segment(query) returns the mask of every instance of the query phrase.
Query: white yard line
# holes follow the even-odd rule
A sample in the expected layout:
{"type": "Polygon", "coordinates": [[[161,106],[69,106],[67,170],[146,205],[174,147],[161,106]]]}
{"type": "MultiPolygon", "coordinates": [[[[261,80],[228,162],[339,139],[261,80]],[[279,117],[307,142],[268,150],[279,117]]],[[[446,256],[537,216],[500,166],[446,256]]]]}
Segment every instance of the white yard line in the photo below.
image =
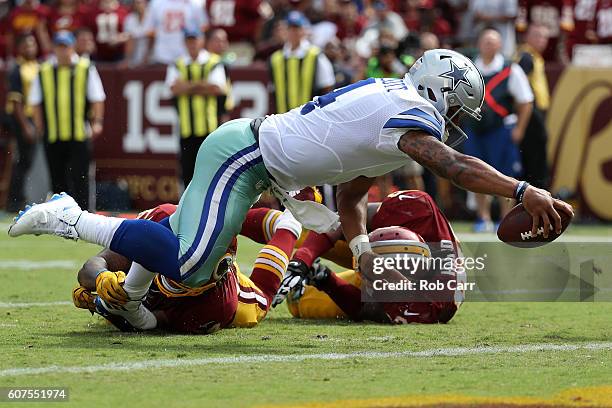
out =
{"type": "Polygon", "coordinates": [[[17,308],[38,307],[49,307],[58,306],[73,305],[73,302],[67,301],[53,301],[49,302],[0,302],[0,308],[17,308]]]}
{"type": "Polygon", "coordinates": [[[223,364],[235,364],[256,363],[260,364],[273,363],[296,362],[308,360],[344,360],[358,358],[367,359],[412,358],[449,357],[472,355],[512,353],[522,353],[548,351],[606,350],[612,350],[612,342],[595,342],[593,343],[563,344],[552,344],[548,343],[505,346],[462,348],[447,348],[418,351],[333,353],[286,355],[269,354],[261,355],[241,355],[225,357],[215,357],[191,359],[162,359],[120,362],[97,365],[83,366],[56,366],[21,368],[13,368],[0,370],[0,377],[10,377],[30,375],[53,374],[63,374],[98,373],[102,371],[124,371],[167,368],[176,368],[223,364]]]}
{"type": "Polygon", "coordinates": [[[5,259],[0,261],[0,269],[13,269],[26,270],[49,269],[74,269],[80,266],[81,263],[71,260],[39,260],[17,259],[5,259]]]}

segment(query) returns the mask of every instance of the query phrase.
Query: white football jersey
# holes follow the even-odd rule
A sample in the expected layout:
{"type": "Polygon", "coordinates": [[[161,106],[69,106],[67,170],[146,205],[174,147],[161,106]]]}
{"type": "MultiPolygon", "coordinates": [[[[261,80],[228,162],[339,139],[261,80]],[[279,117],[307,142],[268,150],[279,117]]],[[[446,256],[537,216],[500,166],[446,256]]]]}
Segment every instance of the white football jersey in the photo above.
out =
{"type": "Polygon", "coordinates": [[[153,51],[153,57],[154,62],[161,63],[169,65],[175,63],[177,59],[187,53],[184,43],[184,30],[188,29],[192,30],[199,29],[206,23],[206,15],[203,7],[193,0],[152,0],[149,6],[147,17],[145,24],[147,31],[154,32],[155,36],[153,51]]]}
{"type": "Polygon", "coordinates": [[[316,98],[312,101],[287,113],[269,116],[260,126],[260,148],[265,166],[280,186],[287,190],[297,190],[309,185],[329,184],[334,185],[350,181],[360,176],[375,177],[385,174],[406,164],[408,156],[399,149],[398,144],[400,137],[412,128],[430,133],[441,140],[444,132],[444,119],[431,104],[420,96],[408,76],[403,79],[366,79],[316,98]]]}

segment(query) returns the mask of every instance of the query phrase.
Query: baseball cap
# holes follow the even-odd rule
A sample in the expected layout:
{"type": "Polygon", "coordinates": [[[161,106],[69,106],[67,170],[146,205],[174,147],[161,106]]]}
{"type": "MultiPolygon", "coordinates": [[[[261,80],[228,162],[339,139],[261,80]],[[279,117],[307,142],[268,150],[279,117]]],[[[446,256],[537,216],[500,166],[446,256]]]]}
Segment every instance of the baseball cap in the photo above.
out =
{"type": "Polygon", "coordinates": [[[201,30],[197,28],[185,28],[183,31],[184,37],[187,38],[198,38],[202,36],[203,35],[201,30]]]}
{"type": "Polygon", "coordinates": [[[63,31],[58,31],[55,35],[53,39],[53,43],[57,45],[72,46],[75,42],[75,38],[71,31],[61,30],[63,31]]]}
{"type": "Polygon", "coordinates": [[[385,10],[389,7],[388,6],[386,2],[382,0],[376,0],[372,5],[375,10],[380,11],[385,10]]]}
{"type": "Polygon", "coordinates": [[[309,22],[307,18],[301,12],[297,11],[291,11],[287,16],[287,23],[289,26],[298,27],[304,27],[309,26],[309,22]]]}

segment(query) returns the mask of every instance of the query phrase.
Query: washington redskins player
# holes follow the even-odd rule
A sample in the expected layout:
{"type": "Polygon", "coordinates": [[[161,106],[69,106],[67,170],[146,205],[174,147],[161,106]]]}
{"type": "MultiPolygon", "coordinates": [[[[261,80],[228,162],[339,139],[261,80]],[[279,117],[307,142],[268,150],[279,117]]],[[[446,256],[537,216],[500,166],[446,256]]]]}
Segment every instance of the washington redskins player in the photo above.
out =
{"type": "MultiPolygon", "coordinates": [[[[238,241],[234,240],[216,269],[217,280],[197,288],[191,288],[157,274],[143,302],[154,314],[157,320],[156,329],[180,333],[208,334],[223,328],[240,327],[253,327],[265,317],[286,270],[290,255],[301,232],[301,226],[289,213],[265,208],[250,209],[240,234],[264,245],[256,260],[250,277],[242,274],[235,260],[238,241]]],[[[76,307],[96,312],[95,303],[96,296],[102,296],[106,302],[120,302],[123,282],[132,261],[106,248],[85,263],[78,274],[79,286],[73,290],[73,301],[76,307]]],[[[167,218],[176,211],[176,204],[163,204],[153,209],[140,213],[138,218],[148,220],[166,225],[167,218]]],[[[104,315],[106,319],[121,331],[134,331],[133,327],[122,317],[115,315],[104,315]]]]}
{"type": "MultiPolygon", "coordinates": [[[[362,278],[359,273],[352,270],[352,254],[346,242],[340,239],[340,234],[317,234],[311,231],[290,262],[287,276],[283,282],[273,305],[279,304],[287,296],[289,310],[294,317],[320,319],[348,318],[355,321],[366,320],[395,324],[412,323],[446,323],[454,316],[463,299],[462,291],[448,291],[440,293],[431,301],[368,303],[362,302],[361,284],[362,278]],[[320,256],[351,269],[337,274],[313,261],[320,256]],[[303,289],[299,282],[300,278],[311,283],[303,289]]],[[[427,193],[420,191],[400,191],[390,195],[381,203],[370,204],[368,211],[368,229],[373,248],[378,247],[379,254],[416,253],[426,246],[436,257],[457,257],[461,255],[459,244],[448,221],[427,193]]],[[[465,276],[453,270],[435,276],[434,280],[455,279],[460,282],[465,276]]]]}

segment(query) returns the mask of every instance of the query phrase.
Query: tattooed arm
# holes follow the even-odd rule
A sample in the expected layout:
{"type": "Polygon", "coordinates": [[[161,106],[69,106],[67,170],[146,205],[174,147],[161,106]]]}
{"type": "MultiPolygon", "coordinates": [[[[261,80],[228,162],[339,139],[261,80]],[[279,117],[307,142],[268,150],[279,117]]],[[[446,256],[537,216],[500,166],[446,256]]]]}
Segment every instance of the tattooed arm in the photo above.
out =
{"type": "Polygon", "coordinates": [[[478,193],[492,194],[512,198],[518,183],[516,179],[503,175],[492,167],[479,159],[458,152],[439,141],[430,134],[419,131],[409,131],[401,137],[398,145],[401,150],[422,165],[428,168],[438,176],[448,179],[461,188],[478,193]]]}
{"type": "MultiPolygon", "coordinates": [[[[448,179],[461,188],[478,193],[489,194],[512,198],[518,183],[516,179],[504,175],[479,159],[474,157],[462,154],[447,146],[431,135],[420,131],[409,131],[399,140],[398,147],[416,161],[429,169],[439,176],[448,179]]],[[[554,223],[556,232],[561,233],[561,218],[556,210],[561,210],[573,217],[573,211],[570,205],[558,199],[553,199],[548,191],[530,186],[526,190],[523,197],[523,204],[528,213],[533,217],[532,232],[535,234],[541,219],[544,227],[544,237],[548,236],[549,226],[554,223]]]]}

